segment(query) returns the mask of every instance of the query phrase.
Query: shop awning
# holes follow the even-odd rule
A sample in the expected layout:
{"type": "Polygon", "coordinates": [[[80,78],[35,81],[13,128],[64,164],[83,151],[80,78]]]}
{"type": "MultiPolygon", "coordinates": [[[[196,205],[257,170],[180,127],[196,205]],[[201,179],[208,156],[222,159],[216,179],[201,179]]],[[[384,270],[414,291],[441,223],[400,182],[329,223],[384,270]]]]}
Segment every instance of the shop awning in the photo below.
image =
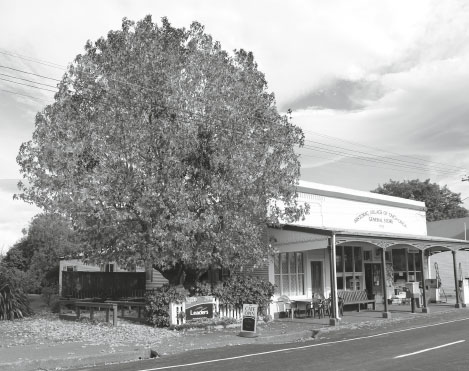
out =
{"type": "Polygon", "coordinates": [[[450,251],[469,250],[469,241],[441,237],[431,236],[409,235],[403,234],[387,233],[367,232],[355,230],[349,230],[329,228],[322,228],[286,225],[282,228],[285,230],[303,232],[324,236],[336,235],[336,244],[359,242],[369,243],[376,246],[386,248],[397,245],[406,245],[434,253],[445,251],[450,251]]]}

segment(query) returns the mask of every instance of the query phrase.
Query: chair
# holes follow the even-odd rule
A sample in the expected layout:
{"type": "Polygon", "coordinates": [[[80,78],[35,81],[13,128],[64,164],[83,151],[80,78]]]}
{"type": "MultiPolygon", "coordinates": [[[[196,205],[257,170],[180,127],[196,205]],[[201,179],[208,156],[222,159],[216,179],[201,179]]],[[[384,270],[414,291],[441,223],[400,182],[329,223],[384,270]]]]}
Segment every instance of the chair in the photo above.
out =
{"type": "Polygon", "coordinates": [[[338,297],[338,307],[340,315],[343,316],[344,312],[344,301],[342,297],[338,297]]]}
{"type": "Polygon", "coordinates": [[[315,318],[317,314],[318,318],[320,318],[324,317],[324,304],[322,300],[320,299],[313,299],[312,303],[310,305],[310,312],[313,318],[314,317],[315,318]]]}
{"type": "Polygon", "coordinates": [[[280,313],[284,313],[286,317],[293,317],[292,314],[292,303],[288,296],[284,295],[281,295],[277,300],[277,304],[278,312],[280,313]]]}
{"type": "MultiPolygon", "coordinates": [[[[343,316],[344,310],[344,301],[342,297],[338,296],[338,308],[340,316],[343,316]]],[[[328,304],[327,303],[328,310],[328,314],[330,318],[332,315],[332,299],[331,294],[327,300],[328,304]]]]}
{"type": "Polygon", "coordinates": [[[324,315],[329,317],[330,318],[332,314],[331,307],[331,300],[329,297],[328,299],[324,299],[323,301],[324,315]]]}

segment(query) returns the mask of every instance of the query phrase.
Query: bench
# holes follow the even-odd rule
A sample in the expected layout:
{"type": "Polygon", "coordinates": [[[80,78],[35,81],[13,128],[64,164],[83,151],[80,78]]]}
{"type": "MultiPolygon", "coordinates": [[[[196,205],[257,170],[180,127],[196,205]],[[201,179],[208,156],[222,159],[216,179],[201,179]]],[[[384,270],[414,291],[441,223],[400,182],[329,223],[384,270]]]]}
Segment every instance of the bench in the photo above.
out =
{"type": "Polygon", "coordinates": [[[136,307],[138,312],[138,319],[141,319],[141,314],[142,308],[145,308],[146,303],[144,302],[130,301],[124,300],[118,301],[106,300],[105,303],[116,304],[121,310],[121,317],[124,318],[125,310],[127,307],[130,311],[132,307],[136,307]]]}
{"type": "Polygon", "coordinates": [[[372,304],[374,311],[376,307],[376,303],[375,299],[369,299],[366,290],[357,290],[353,291],[345,290],[338,290],[337,295],[339,299],[339,309],[342,316],[343,314],[343,307],[347,305],[357,305],[357,311],[359,312],[362,304],[372,304]]]}
{"type": "Polygon", "coordinates": [[[104,309],[106,310],[106,322],[109,322],[110,318],[110,311],[113,310],[113,326],[117,326],[117,304],[100,302],[94,302],[78,300],[60,300],[59,303],[60,308],[59,315],[62,313],[62,307],[69,305],[75,308],[76,319],[79,319],[81,315],[81,308],[85,308],[89,309],[90,313],[90,320],[94,320],[94,313],[95,309],[99,310],[104,309]]]}

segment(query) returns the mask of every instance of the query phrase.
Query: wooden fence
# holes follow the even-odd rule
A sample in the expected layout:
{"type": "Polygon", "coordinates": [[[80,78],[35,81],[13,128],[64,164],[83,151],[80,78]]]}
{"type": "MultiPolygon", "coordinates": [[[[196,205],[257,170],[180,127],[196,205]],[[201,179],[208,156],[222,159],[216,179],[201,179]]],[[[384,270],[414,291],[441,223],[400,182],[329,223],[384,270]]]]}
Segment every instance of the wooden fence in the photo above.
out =
{"type": "Polygon", "coordinates": [[[62,287],[61,296],[65,298],[73,298],[77,299],[92,298],[108,299],[117,300],[121,298],[140,298],[145,296],[145,272],[93,272],[71,271],[62,271],[62,287]]]}
{"type": "MultiPolygon", "coordinates": [[[[238,320],[242,320],[242,307],[229,304],[220,303],[218,299],[214,298],[213,302],[214,308],[214,313],[220,318],[232,318],[238,320]]],[[[185,312],[185,303],[170,303],[170,325],[180,325],[186,323],[185,312]]],[[[270,307],[266,306],[267,314],[270,314],[270,307]]]]}

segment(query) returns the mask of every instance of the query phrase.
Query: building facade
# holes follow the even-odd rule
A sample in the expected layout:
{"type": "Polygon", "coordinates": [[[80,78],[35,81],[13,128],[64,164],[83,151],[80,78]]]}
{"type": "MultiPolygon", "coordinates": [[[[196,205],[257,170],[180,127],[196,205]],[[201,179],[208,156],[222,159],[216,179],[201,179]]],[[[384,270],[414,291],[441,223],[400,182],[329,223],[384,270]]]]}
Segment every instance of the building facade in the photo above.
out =
{"type": "Polygon", "coordinates": [[[434,253],[442,251],[456,251],[469,247],[467,242],[444,238],[428,237],[424,202],[308,182],[300,182],[298,189],[299,201],[309,205],[310,210],[303,220],[287,225],[280,229],[270,228],[270,237],[278,251],[271,260],[269,268],[269,281],[276,284],[277,290],[271,311],[275,312],[275,299],[284,294],[293,300],[301,300],[311,298],[314,293],[337,300],[337,290],[366,290],[369,297],[374,297],[377,302],[383,302],[387,313],[387,301],[403,289],[408,282],[417,282],[424,288],[426,278],[430,278],[430,258],[434,253]]]}

